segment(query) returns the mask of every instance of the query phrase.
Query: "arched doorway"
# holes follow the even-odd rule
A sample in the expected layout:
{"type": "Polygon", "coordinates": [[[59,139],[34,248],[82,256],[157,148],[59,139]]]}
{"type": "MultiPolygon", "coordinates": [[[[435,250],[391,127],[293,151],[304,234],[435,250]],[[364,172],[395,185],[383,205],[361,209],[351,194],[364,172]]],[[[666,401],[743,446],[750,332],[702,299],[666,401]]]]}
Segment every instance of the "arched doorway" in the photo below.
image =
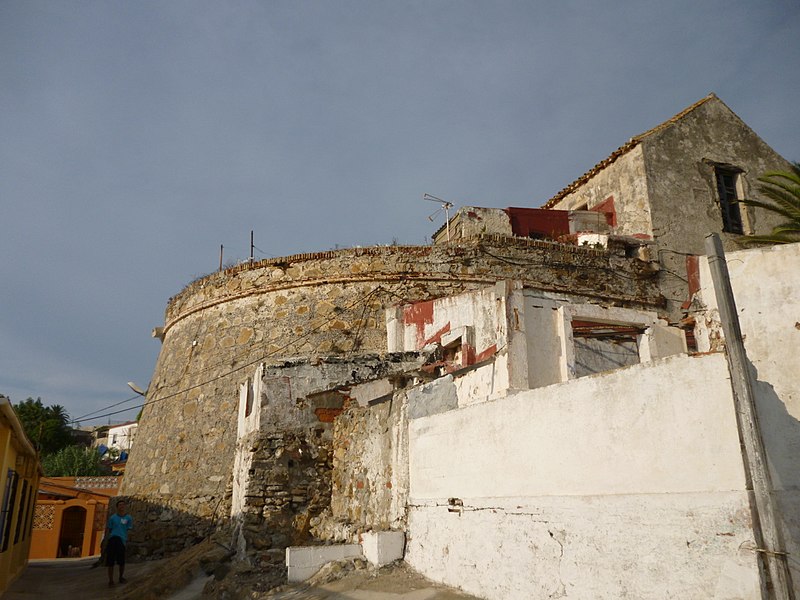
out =
{"type": "Polygon", "coordinates": [[[73,506],[63,510],[61,529],[59,538],[58,557],[80,557],[82,552],[86,517],[86,509],[80,506],[73,506]]]}

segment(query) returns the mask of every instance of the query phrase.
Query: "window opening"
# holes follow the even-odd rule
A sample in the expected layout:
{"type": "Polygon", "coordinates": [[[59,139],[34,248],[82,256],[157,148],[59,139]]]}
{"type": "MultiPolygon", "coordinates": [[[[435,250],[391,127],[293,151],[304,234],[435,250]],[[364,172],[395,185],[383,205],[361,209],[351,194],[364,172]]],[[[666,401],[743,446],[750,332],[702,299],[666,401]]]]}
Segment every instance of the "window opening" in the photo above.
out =
{"type": "Polygon", "coordinates": [[[0,552],[4,552],[8,550],[11,533],[11,526],[13,521],[14,505],[14,499],[16,495],[19,476],[14,470],[9,469],[3,505],[2,526],[2,545],[0,548],[0,552]]]}
{"type": "Polygon", "coordinates": [[[20,508],[18,512],[17,520],[15,528],[14,540],[14,544],[17,544],[20,540],[20,536],[23,529],[24,517],[27,511],[28,499],[28,485],[27,481],[23,479],[22,490],[20,496],[20,508]]]}
{"type": "Polygon", "coordinates": [[[639,363],[639,338],[644,332],[644,328],[636,325],[619,323],[615,324],[587,321],[573,320],[572,328],[575,356],[575,376],[579,377],[612,370],[639,363]]]}
{"type": "Polygon", "coordinates": [[[743,234],[744,232],[736,184],[738,175],[736,171],[717,167],[715,171],[720,207],[723,223],[723,231],[728,233],[743,234]]]}
{"type": "Polygon", "coordinates": [[[252,411],[254,398],[254,394],[253,383],[252,379],[248,379],[247,383],[246,402],[245,413],[245,417],[249,417],[252,411]]]}

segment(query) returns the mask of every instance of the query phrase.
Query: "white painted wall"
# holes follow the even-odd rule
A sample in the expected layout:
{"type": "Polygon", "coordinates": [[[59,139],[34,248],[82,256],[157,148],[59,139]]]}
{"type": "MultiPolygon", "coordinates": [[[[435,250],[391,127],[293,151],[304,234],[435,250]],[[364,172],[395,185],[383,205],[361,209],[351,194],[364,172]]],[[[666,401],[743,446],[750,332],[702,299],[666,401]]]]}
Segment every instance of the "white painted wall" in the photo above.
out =
{"type": "Polygon", "coordinates": [[[471,343],[475,349],[476,355],[482,353],[497,343],[498,305],[494,287],[488,287],[482,290],[438,299],[431,301],[432,307],[431,318],[423,322],[403,322],[403,341],[401,350],[420,350],[428,340],[445,331],[445,344],[462,332],[468,327],[471,333],[471,343]],[[455,332],[456,336],[448,334],[455,332]]]}
{"type": "Polygon", "coordinates": [[[129,422],[109,427],[108,432],[108,447],[121,451],[129,451],[132,446],[138,426],[138,422],[129,422]]]}
{"type": "MultiPolygon", "coordinates": [[[[728,253],[726,257],[746,351],[757,381],[755,386],[756,402],[780,519],[783,525],[783,536],[791,557],[800,557],[800,384],[797,379],[800,372],[800,244],[789,244],[728,253]]],[[[720,335],[718,308],[706,259],[700,259],[701,289],[696,298],[705,308],[696,316],[698,324],[696,334],[701,351],[711,347],[711,336],[720,335]]],[[[800,561],[796,558],[789,561],[796,593],[800,598],[800,561]]]]}
{"type": "Polygon", "coordinates": [[[246,553],[246,541],[241,529],[242,513],[245,507],[247,487],[249,483],[249,474],[252,463],[254,449],[258,443],[261,408],[262,381],[264,369],[263,365],[259,365],[255,370],[254,377],[241,385],[239,399],[237,423],[237,439],[232,476],[232,487],[231,516],[239,529],[236,533],[237,554],[243,558],[246,553]],[[250,401],[248,414],[248,397],[250,401]]]}
{"type": "Polygon", "coordinates": [[[694,357],[680,356],[541,388],[411,421],[409,427],[410,489],[407,562],[429,577],[489,599],[569,597],[580,598],[757,598],[758,575],[749,524],[750,516],[726,364],[722,354],[694,357]],[[458,498],[464,507],[448,506],[449,498],[458,498]]]}

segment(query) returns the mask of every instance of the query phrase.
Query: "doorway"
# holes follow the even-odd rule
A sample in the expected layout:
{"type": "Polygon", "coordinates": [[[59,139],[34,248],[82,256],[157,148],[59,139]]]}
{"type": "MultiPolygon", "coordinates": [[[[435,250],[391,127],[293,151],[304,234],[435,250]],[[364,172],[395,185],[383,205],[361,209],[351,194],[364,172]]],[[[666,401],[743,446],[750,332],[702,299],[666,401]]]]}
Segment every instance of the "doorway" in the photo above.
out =
{"type": "Polygon", "coordinates": [[[86,509],[79,506],[72,506],[64,510],[62,514],[62,521],[59,539],[58,558],[75,557],[80,557],[82,554],[86,516],[86,509]]]}

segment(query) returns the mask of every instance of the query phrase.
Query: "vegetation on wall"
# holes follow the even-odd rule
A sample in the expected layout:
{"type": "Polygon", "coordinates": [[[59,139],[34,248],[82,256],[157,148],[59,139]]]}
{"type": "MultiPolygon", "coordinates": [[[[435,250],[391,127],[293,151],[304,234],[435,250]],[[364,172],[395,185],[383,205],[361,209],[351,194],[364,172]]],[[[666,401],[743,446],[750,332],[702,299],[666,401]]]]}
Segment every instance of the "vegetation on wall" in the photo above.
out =
{"type": "Polygon", "coordinates": [[[745,244],[778,244],[800,242],[800,162],[794,162],[791,171],[769,171],[757,179],[760,183],[758,187],[759,193],[769,200],[764,201],[748,199],[739,201],[744,205],[760,208],[781,216],[787,220],[774,227],[770,234],[749,237],[742,240],[745,244]]]}

